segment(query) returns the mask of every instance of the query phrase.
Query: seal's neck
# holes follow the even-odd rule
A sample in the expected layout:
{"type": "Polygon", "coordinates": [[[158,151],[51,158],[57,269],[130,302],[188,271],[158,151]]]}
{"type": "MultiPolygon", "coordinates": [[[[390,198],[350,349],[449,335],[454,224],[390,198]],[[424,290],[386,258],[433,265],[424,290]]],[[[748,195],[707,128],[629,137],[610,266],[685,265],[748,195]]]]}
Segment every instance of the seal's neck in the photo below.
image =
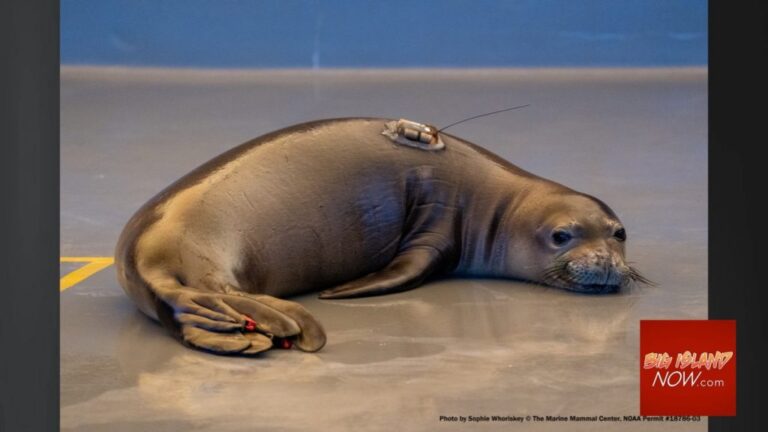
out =
{"type": "Polygon", "coordinates": [[[489,182],[482,190],[469,199],[462,218],[461,252],[459,262],[454,272],[458,275],[494,277],[508,277],[510,272],[506,264],[509,245],[512,240],[513,233],[511,222],[516,208],[526,192],[518,188],[512,188],[502,182],[489,182]]]}

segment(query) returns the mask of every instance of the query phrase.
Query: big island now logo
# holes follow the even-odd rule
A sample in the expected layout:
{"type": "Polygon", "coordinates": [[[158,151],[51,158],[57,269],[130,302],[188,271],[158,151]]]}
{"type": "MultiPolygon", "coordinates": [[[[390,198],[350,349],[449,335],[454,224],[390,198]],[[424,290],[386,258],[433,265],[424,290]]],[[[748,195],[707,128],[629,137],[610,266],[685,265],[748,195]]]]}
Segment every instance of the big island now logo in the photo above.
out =
{"type": "Polygon", "coordinates": [[[679,416],[736,416],[736,323],[732,320],[642,320],[640,327],[640,413],[644,416],[670,415],[679,416]]]}

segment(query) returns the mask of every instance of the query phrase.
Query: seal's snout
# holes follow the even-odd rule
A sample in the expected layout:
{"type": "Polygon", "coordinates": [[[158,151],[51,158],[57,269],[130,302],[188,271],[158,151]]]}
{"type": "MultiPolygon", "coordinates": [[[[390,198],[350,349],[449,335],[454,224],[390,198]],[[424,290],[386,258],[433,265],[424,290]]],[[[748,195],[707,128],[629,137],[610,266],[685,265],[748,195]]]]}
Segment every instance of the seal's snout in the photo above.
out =
{"type": "Polygon", "coordinates": [[[617,291],[619,287],[626,283],[627,275],[626,267],[620,257],[603,250],[592,250],[577,258],[568,261],[565,267],[566,276],[565,279],[571,282],[579,291],[613,292],[617,291]]]}
{"type": "Polygon", "coordinates": [[[551,285],[573,291],[587,293],[616,293],[632,279],[633,270],[625,264],[623,259],[620,255],[604,249],[591,249],[577,255],[572,253],[560,257],[551,268],[544,273],[544,281],[551,285]]]}

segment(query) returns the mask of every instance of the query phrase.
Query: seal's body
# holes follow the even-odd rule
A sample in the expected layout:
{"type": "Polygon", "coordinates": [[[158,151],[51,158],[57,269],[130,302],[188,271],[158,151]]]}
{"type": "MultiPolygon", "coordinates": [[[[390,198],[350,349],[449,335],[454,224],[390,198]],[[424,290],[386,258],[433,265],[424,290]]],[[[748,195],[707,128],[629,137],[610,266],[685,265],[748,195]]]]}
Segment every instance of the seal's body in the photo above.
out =
{"type": "Polygon", "coordinates": [[[161,321],[187,344],[213,352],[251,354],[271,348],[275,337],[295,342],[299,348],[310,351],[320,349],[326,340],[322,328],[302,306],[278,298],[322,290],[321,298],[340,298],[390,293],[414,288],[430,276],[447,273],[527,279],[578,291],[601,292],[614,290],[637,276],[624,262],[624,231],[614,213],[602,202],[521,170],[480,147],[450,135],[440,134],[444,148],[432,151],[401,145],[384,135],[387,119],[334,119],[301,124],[254,139],[219,156],[174,183],[143,206],[128,223],[117,245],[116,258],[119,282],[144,313],[161,321]]]}

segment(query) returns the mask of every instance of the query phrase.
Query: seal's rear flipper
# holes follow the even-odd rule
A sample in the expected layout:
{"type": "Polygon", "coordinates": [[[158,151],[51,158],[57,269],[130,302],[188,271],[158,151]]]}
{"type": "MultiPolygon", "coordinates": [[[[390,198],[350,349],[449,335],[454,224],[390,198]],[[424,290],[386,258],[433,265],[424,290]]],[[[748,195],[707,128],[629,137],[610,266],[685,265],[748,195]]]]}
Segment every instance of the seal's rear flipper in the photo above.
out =
{"type": "Polygon", "coordinates": [[[255,354],[275,347],[288,348],[295,344],[300,350],[315,352],[324,346],[326,339],[324,331],[318,322],[299,304],[264,295],[253,295],[241,293],[225,293],[195,290],[170,281],[153,288],[157,296],[157,313],[159,320],[187,345],[218,354],[237,354],[246,355],[255,354]]]}
{"type": "Polygon", "coordinates": [[[255,354],[273,348],[272,340],[268,337],[259,333],[242,333],[238,332],[228,333],[219,333],[210,331],[194,326],[183,326],[182,331],[183,337],[185,342],[194,347],[220,354],[255,354]]]}
{"type": "Polygon", "coordinates": [[[409,249],[396,256],[386,267],[379,271],[371,273],[361,278],[320,293],[319,298],[324,299],[335,299],[361,297],[388,294],[410,290],[420,285],[436,269],[441,253],[434,247],[422,246],[409,249]]]}

